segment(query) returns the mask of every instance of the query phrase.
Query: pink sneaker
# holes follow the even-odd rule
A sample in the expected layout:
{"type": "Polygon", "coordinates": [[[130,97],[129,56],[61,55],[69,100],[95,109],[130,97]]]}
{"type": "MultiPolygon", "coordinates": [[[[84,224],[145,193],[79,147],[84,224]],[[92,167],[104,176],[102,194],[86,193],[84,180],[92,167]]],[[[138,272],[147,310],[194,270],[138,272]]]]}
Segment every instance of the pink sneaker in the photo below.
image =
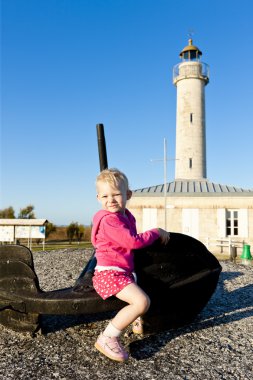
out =
{"type": "Polygon", "coordinates": [[[95,344],[95,347],[102,353],[109,358],[116,361],[122,362],[128,359],[128,354],[123,347],[119,341],[120,340],[116,337],[109,337],[105,336],[101,333],[98,338],[95,344]]]}
{"type": "Polygon", "coordinates": [[[143,323],[141,317],[138,317],[132,324],[132,329],[133,333],[138,334],[143,334],[143,323]]]}

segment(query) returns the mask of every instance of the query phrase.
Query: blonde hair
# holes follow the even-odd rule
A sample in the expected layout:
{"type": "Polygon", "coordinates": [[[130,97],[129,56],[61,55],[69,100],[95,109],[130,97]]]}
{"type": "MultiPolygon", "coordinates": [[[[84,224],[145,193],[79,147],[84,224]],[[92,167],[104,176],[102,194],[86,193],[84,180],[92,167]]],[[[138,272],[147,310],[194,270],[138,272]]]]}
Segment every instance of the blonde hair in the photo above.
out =
{"type": "Polygon", "coordinates": [[[106,182],[113,186],[117,188],[118,187],[122,184],[125,186],[127,192],[129,190],[129,186],[128,179],[124,173],[115,168],[110,168],[112,169],[106,169],[100,172],[96,179],[96,188],[98,188],[98,183],[101,182],[106,182]]]}

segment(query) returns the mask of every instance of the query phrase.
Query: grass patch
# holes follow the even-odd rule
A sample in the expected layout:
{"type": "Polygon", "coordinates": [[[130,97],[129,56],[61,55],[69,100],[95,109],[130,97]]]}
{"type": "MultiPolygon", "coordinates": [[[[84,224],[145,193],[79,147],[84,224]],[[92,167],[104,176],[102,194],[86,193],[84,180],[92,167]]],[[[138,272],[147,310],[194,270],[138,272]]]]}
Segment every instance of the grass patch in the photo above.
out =
{"type": "Polygon", "coordinates": [[[220,261],[225,261],[230,260],[230,258],[229,254],[223,253],[214,253],[214,256],[220,261]]]}
{"type": "MultiPolygon", "coordinates": [[[[51,243],[45,243],[45,245],[44,250],[47,251],[63,249],[83,249],[92,248],[92,246],[91,242],[80,242],[79,244],[76,242],[72,242],[71,244],[68,242],[53,242],[55,243],[49,242],[51,243]]],[[[34,244],[31,249],[33,252],[42,251],[43,251],[43,245],[41,244],[34,244]]]]}

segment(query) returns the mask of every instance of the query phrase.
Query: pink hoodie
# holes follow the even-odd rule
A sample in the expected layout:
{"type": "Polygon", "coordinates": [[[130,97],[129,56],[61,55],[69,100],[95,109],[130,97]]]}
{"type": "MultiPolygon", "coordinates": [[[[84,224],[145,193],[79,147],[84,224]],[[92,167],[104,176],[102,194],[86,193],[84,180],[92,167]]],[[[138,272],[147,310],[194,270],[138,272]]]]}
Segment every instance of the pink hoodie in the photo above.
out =
{"type": "Polygon", "coordinates": [[[96,249],[96,253],[97,265],[106,266],[117,266],[128,271],[133,271],[134,269],[133,250],[143,248],[151,244],[160,237],[158,229],[152,229],[137,235],[136,226],[136,222],[134,217],[127,208],[125,211],[125,216],[119,212],[113,213],[105,210],[101,210],[94,215],[91,237],[92,243],[96,249]]]}

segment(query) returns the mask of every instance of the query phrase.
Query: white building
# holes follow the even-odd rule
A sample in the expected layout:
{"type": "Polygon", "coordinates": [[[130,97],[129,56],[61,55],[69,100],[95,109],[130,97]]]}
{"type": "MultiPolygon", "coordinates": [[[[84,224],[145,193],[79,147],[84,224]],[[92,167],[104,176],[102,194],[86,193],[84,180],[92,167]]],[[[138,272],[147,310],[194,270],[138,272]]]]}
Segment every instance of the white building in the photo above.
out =
{"type": "Polygon", "coordinates": [[[217,247],[224,245],[231,246],[231,242],[239,247],[244,243],[253,245],[253,189],[249,190],[210,182],[206,176],[206,154],[205,111],[205,87],[209,81],[209,66],[200,60],[202,53],[197,47],[193,45],[191,38],[188,45],[180,53],[181,62],[173,68],[173,82],[177,89],[176,132],[176,154],[175,181],[166,184],[166,190],[162,184],[133,191],[133,196],[128,206],[136,217],[138,230],[142,231],[154,227],[165,227],[172,232],[179,232],[190,235],[200,240],[206,244],[210,244],[211,251],[217,251],[217,247]]]}
{"type": "Polygon", "coordinates": [[[45,219],[17,219],[13,218],[11,219],[0,219],[0,244],[4,244],[8,243],[15,244],[19,241],[25,242],[30,249],[33,241],[34,240],[42,240],[43,244],[43,251],[44,249],[45,240],[46,234],[46,225],[49,221],[45,219]]]}

